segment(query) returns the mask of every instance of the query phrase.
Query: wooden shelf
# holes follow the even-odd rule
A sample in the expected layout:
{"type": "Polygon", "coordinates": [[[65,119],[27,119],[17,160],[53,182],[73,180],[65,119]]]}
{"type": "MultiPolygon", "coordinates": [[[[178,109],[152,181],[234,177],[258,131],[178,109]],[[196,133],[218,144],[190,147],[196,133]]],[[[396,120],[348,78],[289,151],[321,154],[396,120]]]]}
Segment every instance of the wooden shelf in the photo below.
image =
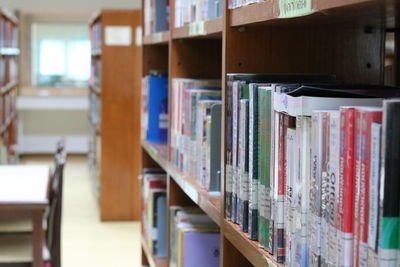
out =
{"type": "Polygon", "coordinates": [[[189,177],[176,168],[174,165],[167,160],[167,145],[151,144],[145,141],[142,141],[142,146],[152,158],[156,162],[171,176],[174,180],[191,200],[199,206],[215,223],[220,226],[222,213],[221,212],[222,208],[220,196],[212,196],[208,191],[201,187],[195,178],[189,177]]]}
{"type": "Polygon", "coordinates": [[[277,263],[273,256],[263,249],[259,247],[259,242],[252,241],[248,238],[247,233],[240,232],[239,226],[225,219],[224,218],[221,231],[223,232],[225,236],[247,259],[249,261],[255,266],[271,266],[269,265],[281,267],[286,266],[283,264],[277,263]]]}
{"type": "Polygon", "coordinates": [[[254,24],[256,25],[262,23],[272,23],[275,25],[283,25],[290,22],[299,23],[313,22],[314,19],[323,20],[331,18],[333,19],[342,18],[357,18],[370,19],[373,17],[380,18],[384,17],[381,9],[382,5],[390,8],[395,4],[391,3],[383,3],[377,0],[350,0],[346,1],[340,0],[316,0],[312,1],[312,13],[308,16],[292,17],[290,18],[280,17],[280,13],[279,0],[269,0],[265,2],[256,3],[230,10],[229,25],[234,27],[254,24]]]}
{"type": "Polygon", "coordinates": [[[0,8],[0,11],[3,16],[14,23],[16,25],[18,25],[19,22],[16,16],[9,10],[5,8],[0,8]]]}
{"type": "Polygon", "coordinates": [[[89,88],[91,92],[95,93],[96,95],[101,96],[101,89],[95,85],[91,84],[89,84],[89,88]]]}
{"type": "Polygon", "coordinates": [[[6,120],[4,124],[0,127],[0,135],[1,135],[6,132],[11,125],[14,120],[16,119],[17,115],[16,111],[15,113],[14,111],[6,120]]]}
{"type": "Polygon", "coordinates": [[[168,44],[168,43],[170,39],[170,31],[163,31],[165,32],[160,32],[152,34],[153,35],[144,36],[143,40],[143,44],[145,45],[160,44],[168,44]]]}
{"type": "Polygon", "coordinates": [[[7,94],[9,92],[15,87],[18,85],[18,82],[14,81],[13,82],[9,82],[8,84],[1,88],[0,89],[0,96],[3,95],[7,94]]]}
{"type": "Polygon", "coordinates": [[[192,23],[191,25],[177,28],[172,29],[172,39],[195,38],[222,38],[223,22],[222,16],[215,19],[199,22],[192,23]]]}
{"type": "Polygon", "coordinates": [[[168,261],[165,257],[165,259],[162,259],[158,258],[152,254],[147,244],[147,239],[142,232],[141,242],[142,248],[144,252],[147,259],[148,263],[150,267],[167,267],[168,265],[168,261]]]}
{"type": "Polygon", "coordinates": [[[18,48],[12,48],[2,47],[4,48],[0,48],[0,55],[5,56],[16,56],[20,54],[20,49],[18,48]]]}

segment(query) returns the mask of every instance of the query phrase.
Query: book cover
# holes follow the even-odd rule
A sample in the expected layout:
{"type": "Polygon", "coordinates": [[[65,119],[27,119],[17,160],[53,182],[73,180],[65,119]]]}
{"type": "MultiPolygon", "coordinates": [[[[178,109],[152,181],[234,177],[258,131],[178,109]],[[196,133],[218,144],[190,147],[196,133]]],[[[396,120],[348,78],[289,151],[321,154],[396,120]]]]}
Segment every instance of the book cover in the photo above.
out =
{"type": "Polygon", "coordinates": [[[370,174],[369,191],[368,223],[368,266],[378,266],[379,263],[378,258],[378,248],[379,226],[380,210],[379,212],[380,199],[379,201],[380,178],[380,173],[381,145],[381,141],[382,123],[372,123],[371,128],[371,137],[370,144],[371,142],[370,153],[370,166],[369,170],[370,174]]]}
{"type": "Polygon", "coordinates": [[[380,202],[381,207],[379,243],[379,266],[398,266],[398,262],[397,255],[400,248],[399,240],[400,222],[400,193],[400,170],[399,166],[400,144],[399,138],[400,132],[400,125],[398,119],[400,115],[400,100],[385,100],[383,106],[382,142],[381,167],[380,202]]]}
{"type": "Polygon", "coordinates": [[[157,228],[157,243],[155,249],[155,255],[159,258],[166,258],[167,256],[167,209],[166,194],[164,194],[157,198],[157,218],[156,222],[157,228]]]}
{"type": "Polygon", "coordinates": [[[210,178],[209,185],[209,191],[216,192],[221,191],[221,181],[220,177],[221,163],[221,125],[222,107],[221,103],[217,103],[219,104],[214,104],[211,108],[211,112],[210,141],[210,156],[209,160],[210,170],[209,176],[210,178]]]}
{"type": "Polygon", "coordinates": [[[240,119],[239,142],[239,173],[240,171],[239,180],[240,188],[239,192],[240,210],[240,216],[239,221],[243,232],[247,233],[248,229],[248,217],[249,211],[248,207],[249,191],[249,186],[248,163],[248,138],[249,104],[249,99],[240,99],[240,119]]]}
{"type": "Polygon", "coordinates": [[[218,267],[220,264],[220,233],[211,233],[201,232],[193,230],[194,231],[188,231],[183,233],[182,248],[183,249],[182,256],[182,267],[202,267],[206,266],[213,267],[218,267]]]}
{"type": "Polygon", "coordinates": [[[353,237],[354,235],[353,242],[353,266],[359,266],[359,248],[360,234],[359,236],[360,228],[359,230],[360,224],[360,198],[361,176],[361,117],[360,108],[356,108],[354,112],[354,162],[355,164],[353,168],[354,189],[353,193],[354,195],[353,199],[354,203],[353,210],[353,237]]]}

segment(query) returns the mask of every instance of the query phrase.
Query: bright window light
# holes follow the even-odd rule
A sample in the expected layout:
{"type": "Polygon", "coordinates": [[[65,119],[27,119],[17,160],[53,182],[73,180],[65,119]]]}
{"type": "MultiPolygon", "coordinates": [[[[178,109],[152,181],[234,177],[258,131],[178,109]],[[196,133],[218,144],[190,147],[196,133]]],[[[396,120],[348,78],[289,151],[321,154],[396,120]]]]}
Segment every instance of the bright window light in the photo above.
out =
{"type": "Polygon", "coordinates": [[[68,41],[67,50],[68,56],[68,60],[67,77],[72,80],[81,81],[87,81],[90,76],[90,55],[90,42],[86,40],[87,41],[68,41]]]}
{"type": "Polygon", "coordinates": [[[65,53],[65,44],[63,41],[53,40],[44,40],[40,42],[40,75],[62,75],[66,72],[65,69],[66,56],[65,53]]]}

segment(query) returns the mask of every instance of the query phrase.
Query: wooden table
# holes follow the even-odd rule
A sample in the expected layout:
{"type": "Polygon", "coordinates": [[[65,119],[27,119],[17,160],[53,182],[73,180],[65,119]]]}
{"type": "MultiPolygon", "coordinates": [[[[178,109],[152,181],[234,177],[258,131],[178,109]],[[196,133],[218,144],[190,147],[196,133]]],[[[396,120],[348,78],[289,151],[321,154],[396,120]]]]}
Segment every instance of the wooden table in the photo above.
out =
{"type": "Polygon", "coordinates": [[[44,211],[48,204],[48,199],[50,175],[49,166],[39,166],[35,165],[31,166],[27,165],[11,165],[6,166],[0,166],[0,214],[22,214],[30,216],[33,221],[33,267],[43,267],[43,252],[42,254],[44,238],[43,225],[42,226],[44,211]]]}

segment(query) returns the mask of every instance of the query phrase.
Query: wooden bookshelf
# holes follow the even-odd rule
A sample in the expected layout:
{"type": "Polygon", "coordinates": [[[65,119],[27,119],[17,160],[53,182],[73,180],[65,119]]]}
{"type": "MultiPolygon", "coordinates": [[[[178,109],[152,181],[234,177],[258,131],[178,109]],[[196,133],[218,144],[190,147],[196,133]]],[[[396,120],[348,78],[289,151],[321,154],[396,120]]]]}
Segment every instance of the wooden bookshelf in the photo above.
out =
{"type": "Polygon", "coordinates": [[[141,241],[142,251],[144,255],[143,254],[144,258],[148,261],[145,264],[149,265],[151,267],[167,267],[168,265],[168,260],[166,259],[161,259],[154,256],[151,252],[146,241],[147,239],[142,233],[141,241]]]}
{"type": "MultiPolygon", "coordinates": [[[[279,0],[270,0],[230,10],[227,8],[228,0],[224,1],[223,18],[202,22],[200,28],[205,30],[200,34],[190,34],[190,26],[173,28],[175,0],[171,0],[171,30],[161,33],[156,33],[157,37],[144,36],[142,76],[147,75],[150,70],[168,70],[170,85],[173,78],[218,78],[222,80],[223,108],[222,122],[221,177],[225,176],[224,172],[226,147],[225,141],[226,93],[226,73],[302,73],[335,74],[338,80],[350,83],[384,84],[384,43],[387,28],[397,31],[399,15],[394,10],[399,7],[397,1],[360,0],[312,0],[312,12],[305,16],[282,18],[279,8],[279,0]]],[[[227,267],[258,266],[285,266],[276,262],[273,256],[259,246],[258,242],[249,240],[246,233],[242,233],[237,225],[225,219],[224,186],[224,178],[221,185],[222,192],[220,197],[212,196],[197,183],[196,177],[190,177],[182,173],[169,161],[169,145],[156,145],[142,141],[142,150],[143,168],[160,167],[166,171],[169,181],[167,192],[170,206],[193,204],[198,206],[220,226],[221,240],[221,266],[227,267]]],[[[161,266],[154,261],[150,263],[152,255],[145,252],[143,263],[149,262],[151,266],[161,266]]],[[[398,50],[397,49],[393,75],[399,76],[398,50]]],[[[397,84],[391,85],[400,85],[400,78],[397,78],[397,84]]],[[[397,33],[396,45],[400,39],[397,33]]],[[[142,249],[147,250],[142,241],[142,249]]]]}
{"type": "Polygon", "coordinates": [[[90,29],[97,27],[99,36],[93,37],[92,59],[93,63],[99,62],[101,76],[96,78],[101,83],[101,88],[93,83],[89,85],[90,93],[95,95],[99,102],[98,108],[99,124],[94,123],[89,115],[94,140],[92,146],[97,154],[93,158],[100,158],[100,162],[95,161],[98,165],[93,168],[95,177],[99,175],[99,192],[100,216],[103,221],[128,220],[138,220],[140,216],[140,191],[138,182],[136,178],[141,172],[140,153],[140,134],[139,130],[140,120],[139,107],[135,104],[140,101],[140,76],[141,48],[135,43],[135,32],[141,21],[141,12],[133,10],[103,10],[94,14],[90,22],[90,29]],[[120,45],[113,43],[113,40],[106,36],[107,30],[114,30],[129,29],[127,38],[131,41],[120,45]]]}
{"type": "Polygon", "coordinates": [[[0,164],[16,163],[16,151],[14,151],[14,146],[17,142],[17,121],[16,100],[18,92],[18,87],[19,83],[18,79],[19,59],[20,50],[18,44],[18,20],[11,11],[0,7],[0,18],[2,27],[0,37],[0,73],[1,80],[0,91],[0,151],[2,151],[4,156],[0,155],[0,164]]]}

